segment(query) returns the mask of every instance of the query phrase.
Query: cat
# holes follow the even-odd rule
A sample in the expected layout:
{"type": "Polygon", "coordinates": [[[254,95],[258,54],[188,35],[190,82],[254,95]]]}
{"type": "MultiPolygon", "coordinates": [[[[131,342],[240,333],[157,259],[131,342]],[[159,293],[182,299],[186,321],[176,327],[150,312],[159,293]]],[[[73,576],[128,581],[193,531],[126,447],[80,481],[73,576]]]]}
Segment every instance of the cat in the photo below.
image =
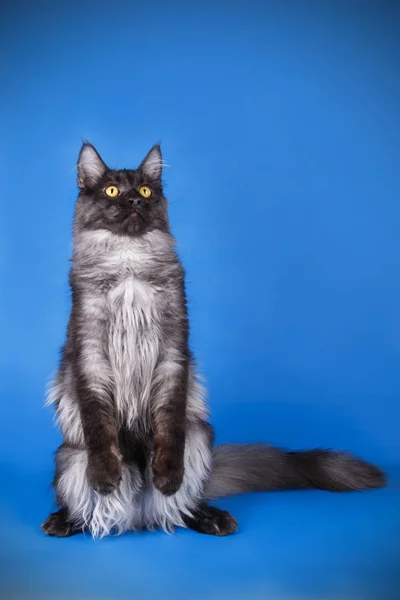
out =
{"type": "Polygon", "coordinates": [[[263,444],[214,446],[204,391],[188,344],[189,330],[184,271],[175,249],[175,241],[169,226],[167,204],[162,185],[162,156],[159,144],[153,147],[136,170],[113,170],[106,165],[93,145],[84,142],[77,163],[79,193],[74,214],[72,267],[70,273],[72,308],[59,368],[48,399],[55,407],[56,417],[63,436],[63,443],[56,452],[54,482],[58,510],[50,515],[41,527],[46,534],[63,538],[86,530],[97,537],[145,528],[172,531],[176,527],[186,527],[203,533],[221,536],[234,533],[238,523],[229,513],[208,504],[209,499],[251,491],[317,488],[335,491],[371,489],[385,485],[385,475],[378,467],[346,453],[323,450],[286,451],[263,444]]]}

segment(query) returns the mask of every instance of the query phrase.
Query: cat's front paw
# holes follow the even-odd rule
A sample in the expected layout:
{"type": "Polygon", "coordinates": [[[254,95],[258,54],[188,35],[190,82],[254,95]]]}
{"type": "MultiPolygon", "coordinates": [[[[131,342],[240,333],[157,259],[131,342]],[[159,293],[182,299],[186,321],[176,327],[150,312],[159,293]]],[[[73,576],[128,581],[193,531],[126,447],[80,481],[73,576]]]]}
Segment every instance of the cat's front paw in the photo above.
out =
{"type": "Polygon", "coordinates": [[[170,450],[155,449],[154,455],[152,461],[153,482],[156,488],[165,495],[168,496],[175,494],[179,489],[183,480],[184,472],[183,457],[178,456],[174,451],[170,450]]]}
{"type": "Polygon", "coordinates": [[[87,470],[88,481],[92,489],[102,494],[108,494],[118,487],[122,476],[122,469],[121,460],[117,454],[110,450],[103,452],[89,455],[87,470]]]}

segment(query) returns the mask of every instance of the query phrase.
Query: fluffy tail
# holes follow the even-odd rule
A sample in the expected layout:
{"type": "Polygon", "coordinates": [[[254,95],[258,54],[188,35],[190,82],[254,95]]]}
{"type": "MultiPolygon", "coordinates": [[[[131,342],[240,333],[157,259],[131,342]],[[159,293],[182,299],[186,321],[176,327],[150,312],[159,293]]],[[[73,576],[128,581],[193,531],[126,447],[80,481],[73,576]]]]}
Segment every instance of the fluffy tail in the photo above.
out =
{"type": "Polygon", "coordinates": [[[227,444],[214,447],[213,467],[212,474],[205,491],[207,499],[253,491],[263,491],[316,488],[333,491],[365,490],[384,486],[386,481],[384,473],[377,467],[350,454],[325,450],[285,451],[263,444],[227,444]]]}

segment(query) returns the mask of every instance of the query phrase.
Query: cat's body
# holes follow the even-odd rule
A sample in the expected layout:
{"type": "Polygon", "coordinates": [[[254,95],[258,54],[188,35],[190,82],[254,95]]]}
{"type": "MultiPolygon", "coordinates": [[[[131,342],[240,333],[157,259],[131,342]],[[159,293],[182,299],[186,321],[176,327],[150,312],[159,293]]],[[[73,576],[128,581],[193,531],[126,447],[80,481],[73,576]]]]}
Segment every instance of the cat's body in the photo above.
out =
{"type": "Polygon", "coordinates": [[[183,271],[168,224],[167,207],[161,184],[161,155],[158,145],[152,149],[137,171],[113,171],[108,169],[92,146],[84,144],[78,163],[80,192],[75,213],[73,262],[70,279],[73,297],[73,305],[60,367],[50,395],[64,439],[56,457],[55,489],[60,510],[49,517],[42,527],[47,534],[64,536],[88,529],[94,536],[145,528],[187,526],[202,532],[223,535],[234,531],[237,523],[229,514],[204,504],[206,498],[252,490],[321,487],[327,489],[362,489],[383,485],[383,475],[377,468],[349,455],[322,451],[286,452],[265,445],[212,447],[213,433],[208,422],[204,391],[198,380],[188,345],[188,322],[183,271]]]}

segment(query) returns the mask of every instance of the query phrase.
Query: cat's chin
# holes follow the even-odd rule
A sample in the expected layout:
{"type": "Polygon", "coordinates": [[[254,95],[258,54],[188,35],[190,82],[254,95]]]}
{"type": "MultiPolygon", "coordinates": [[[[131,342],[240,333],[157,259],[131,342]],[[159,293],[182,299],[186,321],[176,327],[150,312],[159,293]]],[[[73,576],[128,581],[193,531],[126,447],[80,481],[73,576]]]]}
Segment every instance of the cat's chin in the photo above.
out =
{"type": "Polygon", "coordinates": [[[123,221],[122,228],[124,230],[129,234],[132,235],[138,234],[142,232],[144,228],[144,221],[140,214],[136,211],[132,213],[123,221]]]}

